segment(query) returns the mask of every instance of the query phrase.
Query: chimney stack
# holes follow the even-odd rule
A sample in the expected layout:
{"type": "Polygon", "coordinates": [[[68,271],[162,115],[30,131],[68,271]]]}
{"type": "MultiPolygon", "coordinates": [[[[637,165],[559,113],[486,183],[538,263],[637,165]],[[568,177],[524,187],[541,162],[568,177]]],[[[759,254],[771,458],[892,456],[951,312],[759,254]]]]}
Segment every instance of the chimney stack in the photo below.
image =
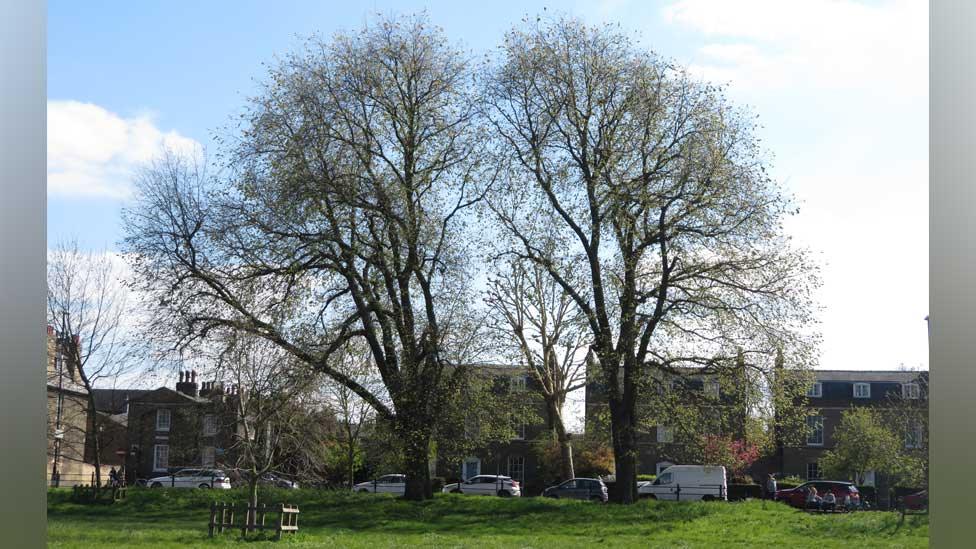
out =
{"type": "Polygon", "coordinates": [[[195,372],[187,371],[180,371],[180,380],[177,384],[176,389],[177,391],[192,397],[198,396],[198,387],[195,381],[195,372]]]}
{"type": "Polygon", "coordinates": [[[49,337],[53,337],[55,335],[55,331],[54,326],[50,325],[47,325],[47,334],[49,337]]]}

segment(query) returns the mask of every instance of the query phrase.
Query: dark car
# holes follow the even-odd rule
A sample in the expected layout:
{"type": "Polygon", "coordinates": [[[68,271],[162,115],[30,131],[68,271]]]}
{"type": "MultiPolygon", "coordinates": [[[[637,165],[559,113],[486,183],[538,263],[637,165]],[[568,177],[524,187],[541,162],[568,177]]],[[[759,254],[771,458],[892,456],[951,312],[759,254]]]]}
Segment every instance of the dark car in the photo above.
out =
{"type": "Polygon", "coordinates": [[[928,499],[927,490],[923,490],[914,494],[906,495],[901,502],[903,508],[907,510],[920,510],[927,509],[928,505],[928,499]]]}
{"type": "Polygon", "coordinates": [[[542,492],[544,497],[576,499],[595,501],[607,502],[608,498],[608,493],[607,488],[603,481],[598,479],[584,478],[576,478],[565,481],[558,485],[547,488],[542,492]]]}
{"type": "Polygon", "coordinates": [[[791,489],[776,490],[776,500],[785,502],[794,507],[801,508],[805,508],[807,493],[810,486],[814,487],[817,491],[817,495],[823,497],[828,491],[833,492],[838,506],[842,506],[846,496],[853,498],[855,494],[860,494],[854,483],[843,481],[814,480],[816,481],[809,481],[791,489]]]}

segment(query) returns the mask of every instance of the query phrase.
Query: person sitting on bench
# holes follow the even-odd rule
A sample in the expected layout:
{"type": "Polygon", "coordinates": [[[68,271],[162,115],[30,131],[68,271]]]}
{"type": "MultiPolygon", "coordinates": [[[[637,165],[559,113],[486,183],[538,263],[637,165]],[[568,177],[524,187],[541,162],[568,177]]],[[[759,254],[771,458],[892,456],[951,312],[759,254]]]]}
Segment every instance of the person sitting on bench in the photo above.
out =
{"type": "Polygon", "coordinates": [[[836,497],[832,491],[828,491],[823,497],[822,506],[822,510],[827,511],[834,511],[836,506],[836,497]]]}
{"type": "Polygon", "coordinates": [[[806,509],[820,509],[822,499],[818,496],[816,488],[811,486],[808,490],[806,500],[806,509]]]}

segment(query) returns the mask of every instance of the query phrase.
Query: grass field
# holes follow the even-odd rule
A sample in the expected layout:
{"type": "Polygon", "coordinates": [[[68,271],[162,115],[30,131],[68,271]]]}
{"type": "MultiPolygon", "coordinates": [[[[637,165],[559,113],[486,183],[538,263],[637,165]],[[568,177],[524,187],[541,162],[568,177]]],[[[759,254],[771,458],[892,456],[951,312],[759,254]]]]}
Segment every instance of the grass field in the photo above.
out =
{"type": "Polygon", "coordinates": [[[537,498],[497,498],[438,494],[433,501],[419,503],[402,501],[386,495],[270,490],[262,493],[261,502],[297,503],[301,509],[299,534],[287,535],[281,542],[261,541],[240,544],[238,530],[210,539],[206,536],[210,500],[244,501],[241,491],[163,490],[132,491],[125,502],[111,505],[85,505],[70,503],[67,492],[48,492],[48,544],[51,548],[233,546],[252,548],[277,546],[338,548],[419,546],[430,547],[562,547],[585,546],[632,547],[928,547],[928,516],[909,516],[900,527],[898,514],[881,512],[828,515],[806,514],[778,504],[757,501],[696,503],[644,501],[631,507],[537,498]]]}

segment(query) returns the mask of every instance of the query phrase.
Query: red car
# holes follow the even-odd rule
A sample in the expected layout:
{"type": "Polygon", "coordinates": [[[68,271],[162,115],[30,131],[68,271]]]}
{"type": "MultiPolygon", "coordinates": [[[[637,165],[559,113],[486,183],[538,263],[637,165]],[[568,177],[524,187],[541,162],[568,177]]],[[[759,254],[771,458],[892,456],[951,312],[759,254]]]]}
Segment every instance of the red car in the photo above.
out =
{"type": "Polygon", "coordinates": [[[907,510],[922,510],[928,508],[928,500],[927,489],[919,492],[905,496],[902,500],[902,506],[907,510]]]}
{"type": "Polygon", "coordinates": [[[822,497],[829,491],[833,492],[836,499],[836,505],[839,507],[843,505],[845,497],[849,495],[853,499],[854,495],[859,493],[855,485],[852,482],[816,480],[814,481],[809,481],[791,489],[776,490],[776,501],[783,501],[794,507],[801,508],[805,507],[808,488],[812,486],[817,490],[817,495],[822,497]]]}

